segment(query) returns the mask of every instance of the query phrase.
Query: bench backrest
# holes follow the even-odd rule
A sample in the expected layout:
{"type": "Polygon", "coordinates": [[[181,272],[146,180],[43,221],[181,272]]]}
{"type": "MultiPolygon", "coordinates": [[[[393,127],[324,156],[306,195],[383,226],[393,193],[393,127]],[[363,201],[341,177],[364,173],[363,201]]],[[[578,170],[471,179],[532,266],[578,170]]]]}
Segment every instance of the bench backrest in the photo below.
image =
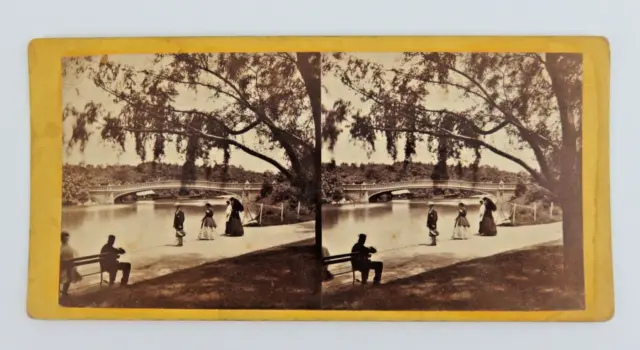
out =
{"type": "Polygon", "coordinates": [[[354,252],[356,253],[350,253],[335,255],[333,256],[323,257],[323,265],[330,265],[352,261],[352,258],[357,256],[360,253],[354,252]]]}
{"type": "Polygon", "coordinates": [[[81,266],[100,262],[102,258],[112,255],[114,253],[103,253],[99,254],[81,257],[70,259],[63,260],[60,262],[63,267],[81,266]]]}

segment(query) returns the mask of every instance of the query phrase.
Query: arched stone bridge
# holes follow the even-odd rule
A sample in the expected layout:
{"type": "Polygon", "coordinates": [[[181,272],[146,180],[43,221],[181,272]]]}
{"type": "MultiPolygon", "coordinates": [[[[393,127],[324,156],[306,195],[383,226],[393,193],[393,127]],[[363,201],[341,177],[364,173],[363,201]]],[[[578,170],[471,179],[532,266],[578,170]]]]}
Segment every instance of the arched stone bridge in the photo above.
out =
{"type": "Polygon", "coordinates": [[[415,180],[411,181],[406,181],[385,183],[367,184],[346,184],[342,186],[346,194],[358,201],[363,202],[368,202],[373,196],[383,193],[402,190],[436,188],[445,189],[460,189],[478,192],[495,196],[498,201],[502,201],[509,200],[515,193],[516,184],[477,182],[473,182],[453,180],[415,180]]]}
{"type": "Polygon", "coordinates": [[[204,190],[216,191],[233,195],[240,195],[244,200],[258,194],[262,187],[262,183],[240,183],[220,182],[198,181],[185,182],[178,180],[170,180],[164,181],[140,183],[123,185],[114,185],[104,186],[88,189],[89,196],[92,202],[103,204],[113,204],[118,197],[139,192],[151,190],[177,189],[204,190]]]}

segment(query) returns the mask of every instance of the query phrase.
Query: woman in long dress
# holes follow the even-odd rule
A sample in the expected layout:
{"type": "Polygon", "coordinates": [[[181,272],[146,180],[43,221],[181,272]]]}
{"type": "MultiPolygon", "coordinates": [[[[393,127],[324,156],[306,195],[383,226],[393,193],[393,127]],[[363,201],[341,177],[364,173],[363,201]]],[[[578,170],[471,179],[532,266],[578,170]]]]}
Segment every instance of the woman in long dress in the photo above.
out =
{"type": "Polygon", "coordinates": [[[244,231],[243,226],[241,220],[240,213],[244,211],[244,208],[241,202],[235,198],[231,198],[231,213],[229,221],[229,236],[244,236],[244,231]]]}
{"type": "MultiPolygon", "coordinates": [[[[62,296],[66,296],[71,284],[82,280],[82,277],[75,266],[61,266],[60,275],[60,283],[62,286],[61,292],[62,296]]],[[[61,262],[66,260],[73,259],[78,256],[76,252],[69,244],[69,233],[64,230],[61,234],[61,241],[60,260],[61,262]]]]}
{"type": "Polygon", "coordinates": [[[225,216],[225,229],[223,235],[228,235],[230,234],[229,225],[230,220],[232,211],[231,201],[229,200],[226,201],[225,216]]]}
{"type": "Polygon", "coordinates": [[[485,204],[483,199],[481,199],[480,202],[479,210],[478,215],[478,230],[477,234],[480,235],[481,235],[482,224],[482,220],[484,216],[485,208],[485,204]]]}
{"type": "Polygon", "coordinates": [[[215,239],[214,235],[217,225],[213,217],[214,213],[211,204],[207,203],[205,205],[205,214],[201,222],[201,227],[198,239],[201,240],[211,240],[215,239]]]}
{"type": "Polygon", "coordinates": [[[493,201],[486,197],[483,200],[485,209],[483,215],[482,220],[480,224],[480,236],[497,236],[497,230],[495,222],[493,216],[493,212],[497,211],[497,207],[493,201]]]}
{"type": "Polygon", "coordinates": [[[464,240],[468,239],[468,233],[470,225],[466,217],[467,213],[466,207],[463,203],[459,203],[458,208],[458,215],[455,220],[453,234],[452,239],[457,240],[464,240]]]}

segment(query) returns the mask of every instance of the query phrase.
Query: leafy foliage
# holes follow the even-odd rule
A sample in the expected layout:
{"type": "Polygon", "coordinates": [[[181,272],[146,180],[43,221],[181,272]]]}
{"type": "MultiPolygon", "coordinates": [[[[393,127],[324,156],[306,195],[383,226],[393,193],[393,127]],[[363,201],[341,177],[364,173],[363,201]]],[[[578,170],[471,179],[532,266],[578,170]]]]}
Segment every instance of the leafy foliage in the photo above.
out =
{"type": "Polygon", "coordinates": [[[63,118],[73,118],[73,129],[68,142],[68,146],[83,149],[92,132],[99,131],[102,139],[124,149],[128,137],[135,139],[135,151],[143,162],[149,158],[161,162],[166,145],[173,143],[179,153],[185,154],[181,180],[190,182],[197,177],[196,161],[201,160],[208,166],[211,149],[223,149],[227,165],[234,148],[271,164],[299,191],[306,202],[312,202],[315,194],[314,159],[319,159],[314,140],[314,130],[320,127],[320,55],[316,53],[274,53],[184,54],[157,54],[148,68],[142,68],[125,64],[106,56],[98,61],[84,58],[72,59],[65,64],[64,73],[90,78],[94,85],[112,98],[118,110],[108,109],[96,101],[90,101],[84,106],[65,105],[63,118]],[[286,164],[265,155],[260,150],[282,149],[286,157],[286,164]],[[249,148],[242,140],[247,134],[260,149],[249,148]],[[150,158],[146,153],[147,145],[153,145],[153,153],[150,158]],[[191,105],[196,96],[199,102],[206,99],[206,104],[191,105]]]}
{"type": "MultiPolygon", "coordinates": [[[[372,150],[380,134],[387,140],[387,151],[395,159],[398,155],[397,144],[403,135],[405,160],[410,160],[419,144],[424,144],[428,150],[438,153],[438,166],[432,176],[436,178],[446,178],[446,159],[459,158],[462,148],[486,149],[519,164],[541,185],[552,190],[559,185],[559,157],[568,129],[574,139],[571,145],[574,159],[578,151],[575,140],[581,129],[582,64],[580,55],[537,54],[533,53],[405,53],[394,65],[385,65],[353,55],[338,54],[328,55],[323,65],[323,74],[336,76],[366,107],[355,107],[350,100],[340,99],[326,113],[323,137],[330,147],[334,146],[342,126],[347,126],[353,139],[365,142],[372,150]],[[501,149],[505,146],[491,144],[486,137],[500,132],[514,148],[532,149],[538,164],[533,166],[501,149]],[[456,98],[434,108],[430,106],[439,103],[437,93],[450,95],[456,98]]],[[[481,153],[476,152],[477,163],[481,153]]]]}

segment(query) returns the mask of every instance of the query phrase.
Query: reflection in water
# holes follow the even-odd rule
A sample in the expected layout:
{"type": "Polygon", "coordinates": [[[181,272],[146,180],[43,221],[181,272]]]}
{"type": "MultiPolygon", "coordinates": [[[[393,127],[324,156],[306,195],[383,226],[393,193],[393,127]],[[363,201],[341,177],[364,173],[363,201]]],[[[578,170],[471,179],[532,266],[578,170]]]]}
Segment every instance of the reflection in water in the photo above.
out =
{"type": "MultiPolygon", "coordinates": [[[[129,251],[143,249],[175,243],[175,233],[172,227],[175,208],[173,202],[103,205],[62,208],[62,229],[71,232],[70,243],[80,256],[96,254],[105,243],[108,235],[113,234],[117,237],[116,246],[122,247],[129,251]]],[[[186,216],[185,227],[187,234],[187,239],[193,240],[197,237],[204,212],[204,201],[183,201],[181,205],[186,216]]],[[[214,218],[218,226],[218,235],[224,231],[225,200],[213,199],[208,201],[213,205],[214,218]]]]}
{"type": "MultiPolygon", "coordinates": [[[[380,251],[405,247],[428,242],[428,232],[426,228],[427,213],[428,209],[425,202],[399,201],[384,203],[358,204],[344,205],[324,205],[322,210],[323,218],[323,230],[322,234],[323,244],[332,255],[350,252],[352,245],[356,242],[358,233],[365,233],[368,237],[366,244],[375,247],[380,251]]],[[[453,230],[454,220],[457,215],[457,201],[444,201],[435,203],[439,214],[438,227],[442,238],[447,238],[451,236],[453,230]]],[[[467,205],[468,218],[472,226],[471,232],[477,231],[478,205],[473,201],[464,201],[467,205]]]]}

